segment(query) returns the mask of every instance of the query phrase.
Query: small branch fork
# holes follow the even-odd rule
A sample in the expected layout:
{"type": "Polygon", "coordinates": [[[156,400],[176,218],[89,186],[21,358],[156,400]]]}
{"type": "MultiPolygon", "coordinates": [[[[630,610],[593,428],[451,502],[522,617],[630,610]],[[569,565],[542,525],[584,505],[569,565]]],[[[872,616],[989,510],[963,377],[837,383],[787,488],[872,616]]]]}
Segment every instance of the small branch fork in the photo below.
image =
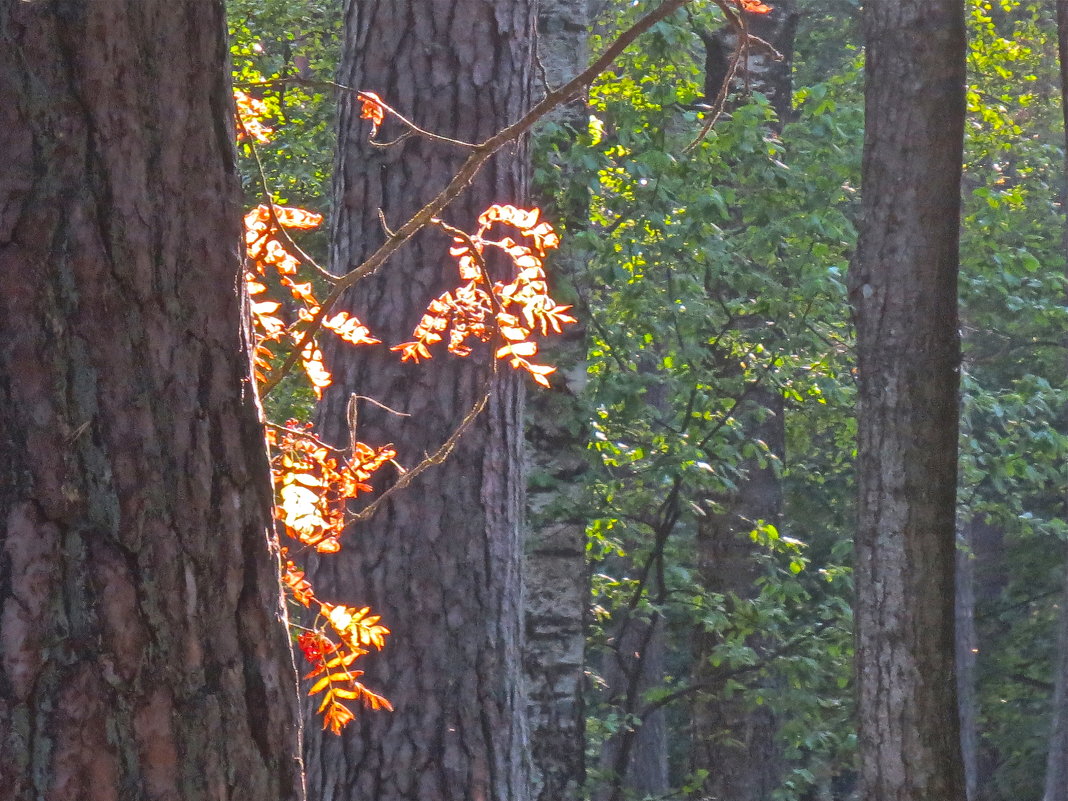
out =
{"type": "MultiPolygon", "coordinates": [[[[337,282],[305,329],[301,339],[261,390],[263,395],[270,393],[297,362],[301,353],[319,331],[325,318],[344,292],[363,279],[375,273],[395,252],[433,219],[467,187],[482,167],[504,146],[519,139],[539,120],[551,111],[570,100],[593,82],[637,37],[687,4],[692,0],[666,0],[618,37],[588,68],[571,80],[549,93],[517,121],[481,143],[473,145],[455,140],[446,140],[453,144],[471,149],[470,155],[449,183],[431,200],[404,223],[366,260],[342,277],[337,278],[337,282]]],[[[413,131],[422,130],[379,101],[380,105],[413,131]]],[[[354,91],[349,87],[334,85],[344,91],[354,91]]]]}

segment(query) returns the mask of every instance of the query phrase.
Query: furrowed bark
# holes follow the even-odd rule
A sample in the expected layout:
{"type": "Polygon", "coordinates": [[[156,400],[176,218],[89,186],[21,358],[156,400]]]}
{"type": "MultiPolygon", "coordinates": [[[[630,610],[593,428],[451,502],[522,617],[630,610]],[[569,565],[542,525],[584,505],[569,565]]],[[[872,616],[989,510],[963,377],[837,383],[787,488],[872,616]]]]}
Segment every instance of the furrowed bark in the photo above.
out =
{"type": "MultiPolygon", "coordinates": [[[[528,793],[528,753],[522,673],[522,383],[511,368],[503,364],[488,406],[443,465],[424,474],[365,523],[355,526],[345,548],[309,571],[320,594],[374,607],[393,632],[383,653],[365,658],[368,683],[392,700],[396,712],[363,712],[340,738],[309,732],[307,760],[310,794],[321,798],[524,801],[528,793]]],[[[483,141],[523,115],[530,101],[534,18],[529,0],[350,1],[345,8],[346,42],[339,83],[374,92],[426,130],[469,142],[483,141]]],[[[484,348],[464,360],[442,352],[423,364],[401,363],[397,353],[326,346],[335,381],[320,406],[321,429],[330,441],[348,442],[345,410],[351,393],[368,396],[411,416],[401,419],[370,404],[360,406],[358,437],[370,443],[398,442],[401,462],[409,467],[444,441],[485,391],[488,358],[484,348]]],[[[395,226],[410,217],[447,185],[468,156],[464,149],[414,136],[384,150],[367,142],[369,127],[351,98],[342,98],[331,259],[338,274],[360,264],[386,240],[381,219],[395,226]]],[[[355,288],[350,307],[389,345],[407,340],[430,300],[460,284],[448,236],[430,228],[419,232],[382,270],[355,288]]],[[[527,196],[525,154],[520,146],[496,155],[441,216],[451,225],[472,232],[478,215],[494,202],[521,205],[527,196]]],[[[402,130],[388,121],[378,139],[388,142],[402,130]]]]}
{"type": "Polygon", "coordinates": [[[854,305],[858,339],[858,462],[859,504],[855,567],[861,797],[867,801],[958,801],[964,797],[954,665],[954,582],[959,363],[957,308],[958,241],[964,107],[964,27],[962,3],[952,0],[929,2],[875,0],[866,7],[867,70],[862,219],[857,253],[850,275],[850,299],[854,305]]]}
{"type": "Polygon", "coordinates": [[[0,798],[106,801],[113,799],[302,799],[295,675],[287,640],[271,527],[271,489],[263,432],[251,379],[241,286],[241,227],[222,3],[110,2],[4,2],[0,11],[0,423],[0,798]]]}

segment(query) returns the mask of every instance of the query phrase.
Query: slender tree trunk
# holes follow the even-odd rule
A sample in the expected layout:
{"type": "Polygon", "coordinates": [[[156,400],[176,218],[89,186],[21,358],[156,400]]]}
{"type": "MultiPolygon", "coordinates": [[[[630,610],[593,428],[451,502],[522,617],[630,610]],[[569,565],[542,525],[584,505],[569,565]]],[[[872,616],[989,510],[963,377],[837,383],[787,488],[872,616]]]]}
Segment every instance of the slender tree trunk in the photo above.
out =
{"type": "MultiPolygon", "coordinates": [[[[696,697],[691,709],[692,742],[691,769],[709,772],[702,791],[707,797],[727,801],[764,801],[779,786],[781,778],[781,754],[774,740],[778,724],[768,706],[751,707],[742,697],[725,697],[722,692],[712,691],[696,697]]],[[[707,592],[743,599],[753,597],[761,569],[756,559],[750,533],[760,520],[776,526],[781,525],[782,503],[781,481],[771,463],[762,468],[753,462],[735,494],[725,501],[722,510],[699,520],[697,539],[698,568],[707,592]]],[[[782,397],[776,391],[758,390],[750,394],[762,411],[750,417],[750,438],[765,441],[772,457],[781,460],[785,452],[782,397]]],[[[707,634],[699,634],[696,639],[694,682],[707,682],[716,676],[710,657],[720,638],[707,634]]],[[[763,644],[757,636],[749,644],[760,651],[763,644]]]]}
{"type": "Polygon", "coordinates": [[[967,801],[978,801],[978,707],[976,666],[979,643],[975,620],[975,592],[976,568],[973,547],[972,525],[971,521],[962,527],[956,553],[956,573],[955,605],[957,685],[961,734],[961,746],[967,801]]]}
{"type": "MultiPolygon", "coordinates": [[[[621,732],[608,739],[601,752],[601,768],[611,777],[596,797],[603,801],[618,801],[623,798],[665,795],[669,788],[668,765],[667,726],[663,708],[643,715],[633,724],[635,728],[621,732]]],[[[663,617],[658,614],[651,620],[640,619],[632,613],[623,616],[617,625],[613,649],[606,654],[602,674],[606,683],[620,700],[619,705],[626,715],[640,712],[645,694],[651,689],[663,686],[664,680],[666,649],[663,617]]]]}
{"type": "Polygon", "coordinates": [[[861,796],[866,801],[962,801],[964,790],[955,681],[953,620],[959,363],[957,312],[958,241],[965,81],[963,4],[958,0],[874,0],[865,7],[867,61],[862,223],[856,257],[850,273],[850,296],[855,309],[858,339],[858,464],[859,504],[855,564],[855,604],[861,796]]]}
{"type": "MultiPolygon", "coordinates": [[[[1054,691],[1052,702],[1052,719],[1044,789],[1043,801],[1068,801],[1068,615],[1062,601],[1059,620],[1057,660],[1055,664],[1054,691]]],[[[1068,600],[1068,576],[1066,576],[1064,597],[1068,600]]]]}
{"type": "MultiPolygon", "coordinates": [[[[442,466],[427,472],[368,522],[355,527],[345,548],[312,570],[317,589],[374,607],[393,631],[384,653],[367,658],[368,680],[393,702],[396,712],[363,714],[340,738],[310,732],[305,756],[312,798],[435,801],[526,801],[528,754],[522,672],[521,518],[523,505],[522,480],[521,384],[508,366],[492,383],[490,404],[442,466]]],[[[349,0],[345,6],[345,41],[340,81],[372,92],[431,132],[478,143],[520,116],[529,103],[534,19],[530,0],[349,0]]],[[[320,408],[322,429],[330,440],[348,441],[345,408],[353,392],[411,416],[402,418],[367,403],[360,407],[359,438],[372,443],[397,442],[406,467],[438,448],[468,413],[487,387],[489,354],[482,351],[463,361],[442,352],[425,364],[400,363],[395,352],[350,349],[343,345],[326,352],[335,380],[320,408]]],[[[353,97],[342,96],[331,257],[336,271],[350,270],[384,241],[384,225],[397,226],[443,187],[468,154],[462,148],[413,136],[386,149],[367,143],[369,127],[353,97]]],[[[429,301],[460,284],[448,236],[431,229],[418,236],[379,273],[356,288],[351,306],[387,344],[408,340],[429,301]]],[[[496,157],[443,216],[454,226],[474,231],[478,214],[493,203],[523,203],[527,171],[522,151],[496,157]]],[[[384,143],[403,133],[400,125],[387,121],[378,138],[384,143]]]]}
{"type": "MultiPolygon", "coordinates": [[[[691,771],[704,770],[708,776],[701,791],[707,797],[729,801],[762,801],[780,786],[783,759],[775,742],[777,722],[768,706],[752,707],[743,699],[713,691],[695,696],[691,709],[692,744],[690,758],[691,771]]],[[[782,513],[782,491],[780,478],[771,463],[762,467],[752,459],[736,493],[720,502],[720,511],[699,520],[697,536],[698,570],[707,591],[745,599],[753,597],[760,571],[749,534],[760,520],[779,526],[782,513]]],[[[763,49],[751,49],[736,75],[735,83],[766,96],[782,122],[788,119],[792,105],[791,65],[797,17],[793,2],[777,2],[768,15],[745,15],[751,33],[765,40],[784,56],[777,62],[763,49]]],[[[785,455],[785,410],[780,392],[759,386],[749,393],[745,415],[748,440],[766,442],[770,457],[782,461],[785,455]]],[[[727,26],[706,37],[707,94],[718,93],[722,77],[713,78],[715,58],[721,59],[723,76],[738,40],[733,28],[727,26]]],[[[694,682],[704,684],[716,676],[710,660],[719,638],[700,632],[695,639],[694,682]]],[[[749,644],[760,651],[763,643],[755,636],[749,644]]]]}
{"type": "MultiPolygon", "coordinates": [[[[1066,568],[1064,597],[1060,606],[1058,657],[1054,679],[1054,692],[1051,727],[1043,801],[1068,801],[1068,566],[1066,568]]],[[[1063,107],[1064,100],[1068,100],[1068,0],[1057,0],[1057,23],[1061,86],[1066,142],[1068,142],[1068,107],[1063,107]]],[[[1065,249],[1068,250],[1068,228],[1064,235],[1065,249]]],[[[1068,176],[1068,158],[1063,166],[1068,176]]]]}
{"type": "MultiPolygon", "coordinates": [[[[558,367],[551,390],[534,393],[530,398],[526,430],[534,480],[529,491],[530,529],[527,539],[524,574],[526,586],[526,667],[532,767],[532,797],[538,801],[573,801],[578,798],[585,778],[585,733],[582,691],[585,662],[585,619],[590,597],[585,544],[589,513],[583,504],[581,479],[586,469],[586,422],[577,396],[582,386],[572,378],[583,373],[587,342],[582,326],[571,326],[562,339],[546,344],[545,359],[558,367]]],[[[538,9],[538,54],[545,82],[550,88],[563,84],[587,66],[590,16],[587,0],[541,0],[538,9]]],[[[588,208],[586,191],[571,194],[559,207],[549,209],[550,217],[570,233],[584,225],[588,208]]],[[[581,255],[571,246],[565,232],[564,249],[550,262],[555,286],[574,280],[581,255]]],[[[588,124],[588,111],[581,97],[557,112],[551,121],[581,132],[588,124]]]]}
{"type": "Polygon", "coordinates": [[[0,440],[0,798],[64,801],[302,799],[295,676],[279,589],[277,555],[268,551],[272,491],[242,324],[239,189],[234,157],[223,4],[158,2],[118,3],[108,0],[31,2],[1,0],[0,10],[0,440]]]}

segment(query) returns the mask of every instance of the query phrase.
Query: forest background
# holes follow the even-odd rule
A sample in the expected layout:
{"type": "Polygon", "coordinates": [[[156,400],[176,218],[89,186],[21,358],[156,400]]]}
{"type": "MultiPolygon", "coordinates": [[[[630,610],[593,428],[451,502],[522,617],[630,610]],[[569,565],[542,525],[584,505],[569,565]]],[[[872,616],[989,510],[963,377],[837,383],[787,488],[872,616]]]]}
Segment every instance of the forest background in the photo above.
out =
{"type": "MultiPolygon", "coordinates": [[[[1063,799],[1068,792],[1068,614],[1066,610],[1064,136],[1068,3],[872,1],[863,13],[852,3],[481,1],[416,3],[231,1],[227,44],[222,3],[195,20],[176,6],[11,1],[0,4],[0,250],[0,407],[0,602],[0,797],[294,797],[554,799],[703,798],[735,801],[873,798],[1063,799]],[[346,352],[329,339],[292,350],[316,387],[268,381],[272,439],[280,524],[318,552],[283,570],[300,651],[313,665],[302,766],[294,757],[300,733],[269,532],[268,469],[237,294],[222,286],[239,268],[237,191],[245,191],[249,268],[259,269],[258,233],[281,221],[308,229],[321,211],[329,225],[263,246],[278,265],[328,264],[282,281],[294,300],[265,302],[252,279],[252,320],[269,328],[274,310],[303,328],[318,293],[381,246],[396,257],[345,304],[395,349],[346,352]],[[552,261],[553,291],[582,321],[539,349],[556,368],[552,390],[524,395],[519,372],[420,350],[443,307],[457,308],[455,270],[503,277],[508,260],[474,258],[490,225],[510,223],[535,249],[501,241],[521,275],[489,296],[465,289],[480,326],[522,292],[549,316],[540,262],[558,242],[533,214],[491,204],[540,205],[567,244],[552,261]],[[395,486],[360,512],[342,554],[326,530],[309,534],[330,452],[360,457],[349,484],[388,466],[395,486]],[[525,137],[530,105],[570,79],[649,9],[657,21],[594,82],[525,137]],[[397,225],[441,187],[471,184],[444,213],[458,227],[397,225]],[[957,470],[957,195],[964,197],[960,229],[960,466],[957,470]],[[239,95],[241,174],[235,173],[227,49],[239,95]],[[308,617],[309,579],[339,601],[308,617]],[[340,451],[291,430],[309,419],[340,451]],[[324,618],[350,651],[323,640],[324,618]],[[288,471],[313,451],[319,467],[288,471]]],[[[492,347],[545,384],[515,315],[492,347]]],[[[345,521],[345,498],[331,498],[331,531],[345,521]]],[[[330,325],[362,340],[359,322],[337,316],[330,325]]],[[[259,372],[277,367],[257,348],[259,372]]]]}
{"type": "MultiPolygon", "coordinates": [[[[747,797],[715,783],[728,765],[729,785],[761,787],[778,799],[848,798],[854,781],[850,554],[854,510],[854,359],[845,276],[854,247],[863,123],[863,68],[857,3],[801,1],[791,8],[785,85],[760,74],[735,79],[727,111],[691,150],[727,58],[722,19],[699,9],[661,22],[590,89],[587,108],[539,126],[532,148],[537,193],[566,237],[552,283],[579,310],[585,330],[554,353],[562,386],[546,402],[560,425],[550,437],[531,427],[532,450],[569,438],[565,473],[533,456],[531,523],[564,517],[585,529],[589,612],[585,620],[584,792],[596,797],[747,797]]],[[[1064,345],[1063,142],[1053,9],[1042,3],[968,2],[968,100],[960,288],[964,353],[958,517],[958,662],[965,758],[972,799],[1039,799],[1043,794],[1055,691],[1066,679],[1056,649],[1065,578],[1067,417],[1064,345]]],[[[335,3],[230,2],[236,84],[285,79],[279,91],[259,92],[278,131],[259,153],[277,202],[329,213],[335,93],[321,83],[337,73],[342,25],[335,3]]],[[[590,10],[589,47],[593,53],[643,10],[641,3],[603,3],[590,10]]],[[[311,417],[314,397],[293,387],[269,399],[277,416],[311,417]]],[[[249,203],[261,195],[259,174],[246,160],[249,203]]],[[[312,233],[301,244],[326,259],[326,241],[312,233]]]]}

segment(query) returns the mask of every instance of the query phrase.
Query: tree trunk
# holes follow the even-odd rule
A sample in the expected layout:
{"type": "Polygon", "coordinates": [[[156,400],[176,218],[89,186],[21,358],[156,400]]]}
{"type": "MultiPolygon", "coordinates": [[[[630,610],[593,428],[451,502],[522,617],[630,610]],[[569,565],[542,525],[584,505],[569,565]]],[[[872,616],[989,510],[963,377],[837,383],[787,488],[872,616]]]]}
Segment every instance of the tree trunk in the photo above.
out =
{"type": "MultiPolygon", "coordinates": [[[[781,754],[775,742],[776,720],[768,706],[752,707],[740,696],[727,697],[717,690],[699,694],[691,708],[692,738],[691,769],[709,772],[702,791],[705,797],[727,801],[764,801],[779,787],[781,776],[781,754]]],[[[780,479],[771,463],[762,468],[752,463],[737,492],[723,503],[723,510],[699,519],[697,536],[698,569],[707,592],[744,599],[753,597],[761,569],[756,559],[750,533],[760,519],[778,527],[781,523],[782,492],[780,479]]],[[[752,414],[749,419],[749,438],[764,441],[773,457],[782,460],[785,448],[783,419],[784,409],[780,393],[759,389],[751,393],[754,404],[762,408],[763,420],[752,414]]],[[[696,637],[694,681],[698,683],[713,681],[716,673],[710,660],[719,638],[703,632],[696,637]]],[[[763,648],[759,636],[749,642],[758,652],[763,648]]]]}
{"type": "MultiPolygon", "coordinates": [[[[355,527],[345,548],[313,568],[313,580],[321,593],[371,605],[393,631],[384,653],[365,658],[368,682],[389,697],[397,711],[365,714],[340,737],[309,732],[306,753],[309,791],[313,798],[439,801],[526,801],[528,753],[522,673],[521,515],[522,385],[504,364],[489,405],[442,466],[432,469],[382,508],[373,520],[355,527]]],[[[529,103],[534,21],[530,0],[348,1],[345,7],[345,40],[340,82],[376,94],[429,131],[471,142],[481,141],[520,116],[529,103]]],[[[484,393],[490,355],[483,350],[461,360],[442,352],[424,364],[401,363],[395,352],[326,346],[335,381],[320,406],[321,430],[333,441],[348,442],[345,408],[353,392],[410,415],[404,419],[368,403],[360,407],[359,438],[370,443],[397,442],[405,467],[439,448],[484,393]]],[[[384,241],[383,222],[395,228],[446,184],[467,154],[462,148],[413,136],[385,149],[367,143],[369,127],[352,96],[342,96],[331,257],[336,271],[350,270],[384,241]]],[[[447,235],[430,229],[415,238],[384,269],[353,292],[352,308],[387,345],[409,340],[429,300],[460,284],[447,235]]],[[[523,203],[527,171],[523,153],[510,151],[494,159],[443,216],[453,225],[472,232],[478,215],[492,203],[523,203]]],[[[385,143],[403,132],[399,124],[387,121],[378,137],[385,143]]]]}
{"type": "Polygon", "coordinates": [[[979,642],[975,619],[975,591],[976,569],[972,530],[974,523],[970,521],[962,527],[956,552],[955,587],[955,608],[957,685],[961,734],[961,746],[967,801],[978,801],[978,775],[979,753],[978,730],[977,656],[979,649],[979,642]]]}
{"type": "MultiPolygon", "coordinates": [[[[1059,622],[1057,660],[1055,664],[1054,685],[1054,695],[1052,701],[1052,719],[1044,789],[1043,801],[1068,801],[1068,614],[1062,601],[1059,622]]],[[[1064,598],[1068,601],[1068,574],[1066,574],[1064,598]]]]}
{"type": "MultiPolygon", "coordinates": [[[[629,727],[605,741],[601,756],[601,767],[610,777],[595,797],[604,801],[618,801],[623,798],[661,797],[669,791],[667,733],[667,724],[663,707],[641,715],[640,720],[624,724],[629,727]]],[[[666,648],[663,616],[657,613],[649,621],[632,612],[623,614],[616,628],[613,649],[606,654],[602,674],[606,684],[620,700],[619,707],[627,715],[641,712],[645,695],[649,690],[664,686],[666,648]]]]}
{"type": "MultiPolygon", "coordinates": [[[[767,49],[754,46],[749,47],[734,76],[734,86],[763,94],[775,110],[780,124],[790,121],[792,113],[792,64],[796,29],[799,16],[795,0],[778,0],[768,14],[745,14],[744,19],[749,33],[771,44],[782,57],[777,61],[767,49]]],[[[728,74],[731,60],[737,46],[738,38],[733,26],[728,25],[714,31],[700,33],[705,46],[705,103],[711,103],[717,97],[728,74]]]]}
{"type": "Polygon", "coordinates": [[[957,311],[958,241],[965,83],[963,6],[959,0],[873,0],[865,9],[867,60],[862,220],[856,257],[850,273],[850,297],[855,309],[858,340],[858,526],[855,561],[855,603],[861,796],[867,801],[959,801],[965,797],[955,680],[953,623],[959,362],[957,311]]]}
{"type": "MultiPolygon", "coordinates": [[[[585,379],[586,337],[581,326],[569,326],[565,336],[545,346],[545,360],[558,367],[551,390],[532,394],[526,424],[531,467],[536,476],[529,491],[530,529],[527,539],[524,572],[526,591],[526,669],[532,769],[531,796],[538,801],[577,801],[585,778],[585,732],[582,690],[585,662],[585,619],[590,597],[585,544],[589,513],[582,499],[582,476],[586,469],[586,422],[577,395],[582,387],[571,379],[578,374],[585,379]]],[[[538,9],[538,56],[549,88],[561,85],[585,68],[588,57],[589,8],[587,0],[541,0],[538,9]]],[[[578,192],[570,205],[549,209],[551,219],[571,232],[584,226],[589,206],[583,192],[578,192]]],[[[569,244],[565,234],[564,249],[550,264],[555,286],[574,278],[580,255],[569,244]]],[[[552,122],[580,131],[588,126],[588,111],[581,97],[551,116],[552,122]]]]}
{"type": "Polygon", "coordinates": [[[2,0],[0,7],[0,431],[0,795],[5,799],[101,800],[301,799],[298,708],[278,578],[278,555],[269,551],[272,500],[265,446],[242,327],[239,189],[234,157],[223,3],[201,2],[194,16],[185,4],[2,0]]]}
{"type": "MultiPolygon", "coordinates": [[[[691,710],[692,742],[690,760],[691,771],[704,770],[708,776],[701,791],[705,797],[727,801],[762,801],[780,786],[782,766],[781,752],[775,743],[776,720],[768,706],[752,707],[739,697],[725,697],[719,690],[695,695],[691,710]]],[[[697,535],[698,572],[707,591],[751,599],[757,591],[755,583],[760,574],[750,533],[760,520],[779,526],[782,513],[782,491],[780,478],[771,464],[762,467],[752,459],[736,493],[722,500],[719,511],[699,519],[697,535]]],[[[788,119],[792,106],[791,62],[798,14],[792,1],[776,2],[768,15],[745,15],[750,33],[767,41],[784,56],[775,62],[765,50],[752,48],[741,65],[734,81],[768,97],[781,123],[788,119]]],[[[746,421],[747,440],[766,443],[771,457],[782,462],[785,455],[785,410],[780,392],[759,386],[748,394],[747,410],[738,415],[746,421]]],[[[719,638],[700,631],[695,638],[694,680],[697,685],[714,680],[715,674],[710,658],[719,638]]],[[[715,54],[722,54],[724,77],[738,37],[729,25],[705,37],[707,70],[715,54]]],[[[706,94],[721,91],[714,78],[711,71],[706,76],[706,94]]],[[[763,647],[758,636],[748,643],[759,651],[763,647]]]]}
{"type": "MultiPolygon", "coordinates": [[[[1068,801],[1068,569],[1066,569],[1064,597],[1060,606],[1059,636],[1053,698],[1052,721],[1047,763],[1043,801],[1068,801]]],[[[1068,0],[1057,0],[1056,6],[1063,117],[1065,122],[1065,139],[1068,143],[1068,107],[1063,106],[1064,101],[1068,99],[1068,0]]],[[[1068,227],[1064,233],[1065,249],[1068,250],[1068,227]]],[[[1064,165],[1065,174],[1068,175],[1068,157],[1064,165]]]]}

